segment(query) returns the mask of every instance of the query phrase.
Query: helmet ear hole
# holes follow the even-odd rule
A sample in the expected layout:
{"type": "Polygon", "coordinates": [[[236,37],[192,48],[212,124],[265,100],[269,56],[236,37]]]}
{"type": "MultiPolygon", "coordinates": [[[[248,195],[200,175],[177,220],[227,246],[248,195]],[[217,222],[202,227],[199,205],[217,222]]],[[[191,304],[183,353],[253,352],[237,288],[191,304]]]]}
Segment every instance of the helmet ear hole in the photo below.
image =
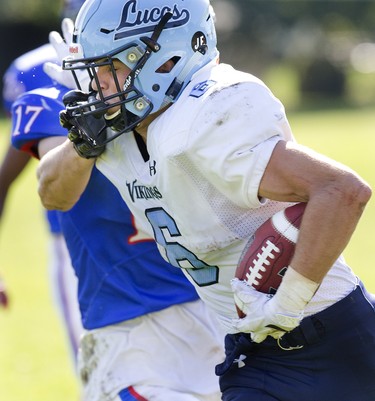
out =
{"type": "Polygon", "coordinates": [[[174,56],[171,60],[173,61],[174,65],[175,65],[180,61],[181,57],[177,56],[174,56]]]}
{"type": "Polygon", "coordinates": [[[154,72],[159,73],[170,73],[179,61],[182,58],[178,56],[175,56],[164,63],[154,72]]]}

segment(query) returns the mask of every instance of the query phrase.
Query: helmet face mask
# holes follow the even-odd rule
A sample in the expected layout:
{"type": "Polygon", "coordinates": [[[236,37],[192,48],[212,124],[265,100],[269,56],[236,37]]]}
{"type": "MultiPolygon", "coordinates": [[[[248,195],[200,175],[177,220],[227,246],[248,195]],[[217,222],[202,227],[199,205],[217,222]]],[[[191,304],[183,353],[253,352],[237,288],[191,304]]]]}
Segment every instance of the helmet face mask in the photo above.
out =
{"type": "MultiPolygon", "coordinates": [[[[119,62],[119,55],[126,52],[132,55],[141,53],[135,51],[135,47],[132,45],[121,48],[98,59],[88,60],[87,59],[67,60],[63,60],[63,68],[72,71],[79,89],[81,88],[74,70],[86,69],[89,75],[91,82],[91,87],[95,82],[96,90],[95,97],[91,95],[89,104],[82,103],[71,106],[71,111],[75,114],[88,115],[94,113],[97,115],[100,113],[106,118],[108,126],[117,132],[123,131],[126,127],[131,130],[152,111],[152,106],[142,94],[134,85],[134,77],[139,68],[140,62],[136,63],[134,67],[126,78],[124,84],[120,83],[116,69],[115,62],[119,62]],[[108,67],[111,73],[116,92],[106,95],[103,92],[98,74],[99,68],[108,67]],[[118,111],[112,114],[108,112],[115,107],[119,107],[118,111]],[[127,109],[126,104],[130,104],[127,109]]],[[[132,61],[136,59],[131,56],[132,61]]]]}
{"type": "Polygon", "coordinates": [[[98,91],[96,108],[102,107],[109,126],[116,131],[128,132],[152,112],[160,110],[177,99],[195,72],[211,61],[217,58],[216,35],[209,0],[196,0],[192,1],[178,0],[87,0],[77,17],[73,42],[71,46],[71,58],[64,60],[63,67],[67,69],[87,69],[98,91]],[[118,93],[105,96],[102,92],[98,76],[98,69],[104,65],[109,65],[118,93]],[[131,70],[125,80],[125,84],[121,85],[116,75],[114,64],[115,59],[121,62],[131,70]],[[121,106],[121,112],[114,117],[105,112],[114,106],[114,98],[115,104],[121,106]]]}

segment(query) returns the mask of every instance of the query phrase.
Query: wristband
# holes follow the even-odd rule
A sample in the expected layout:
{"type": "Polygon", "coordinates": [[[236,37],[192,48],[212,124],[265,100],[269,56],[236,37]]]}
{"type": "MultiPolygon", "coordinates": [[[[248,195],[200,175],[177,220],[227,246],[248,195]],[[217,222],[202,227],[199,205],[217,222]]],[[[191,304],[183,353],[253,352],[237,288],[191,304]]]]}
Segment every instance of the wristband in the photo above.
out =
{"type": "Polygon", "coordinates": [[[300,274],[290,266],[286,269],[286,272],[278,289],[272,300],[282,310],[290,313],[301,314],[316,292],[320,285],[320,284],[313,281],[300,274]]]}

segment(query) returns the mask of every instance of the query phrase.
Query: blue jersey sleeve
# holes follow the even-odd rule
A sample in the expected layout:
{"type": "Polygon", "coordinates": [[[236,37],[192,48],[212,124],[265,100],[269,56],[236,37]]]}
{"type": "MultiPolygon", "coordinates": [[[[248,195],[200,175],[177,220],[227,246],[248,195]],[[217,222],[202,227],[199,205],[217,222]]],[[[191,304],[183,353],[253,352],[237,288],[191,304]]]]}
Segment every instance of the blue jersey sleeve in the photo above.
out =
{"type": "Polygon", "coordinates": [[[34,89],[53,84],[52,80],[43,70],[43,64],[48,61],[51,62],[58,62],[55,50],[50,44],[46,44],[24,54],[13,61],[5,73],[3,79],[3,106],[5,111],[10,115],[12,103],[23,93],[34,89]]]}
{"type": "Polygon", "coordinates": [[[14,147],[20,150],[28,153],[35,157],[38,157],[37,146],[39,141],[44,138],[54,136],[67,136],[67,130],[60,125],[59,118],[59,113],[64,107],[62,100],[62,96],[69,90],[61,86],[51,86],[33,90],[22,95],[13,103],[11,111],[12,117],[12,135],[11,140],[14,147]]]}

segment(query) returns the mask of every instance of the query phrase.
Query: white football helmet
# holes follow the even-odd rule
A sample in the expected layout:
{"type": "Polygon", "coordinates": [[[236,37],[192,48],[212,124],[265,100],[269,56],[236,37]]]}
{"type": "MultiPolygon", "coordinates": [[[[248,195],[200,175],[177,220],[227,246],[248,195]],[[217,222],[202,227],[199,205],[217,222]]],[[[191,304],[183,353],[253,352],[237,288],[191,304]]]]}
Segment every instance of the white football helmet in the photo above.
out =
{"type": "Polygon", "coordinates": [[[115,105],[106,102],[110,99],[105,97],[101,91],[96,73],[97,67],[110,64],[118,92],[110,97],[120,99],[116,105],[121,105],[121,110],[113,116],[106,116],[108,125],[119,134],[131,130],[149,114],[157,111],[177,99],[196,71],[218,57],[217,44],[213,12],[208,0],[87,0],[77,16],[71,49],[71,57],[63,61],[64,68],[72,70],[86,68],[96,83],[100,100],[95,103],[76,105],[74,112],[83,115],[91,112],[104,112],[115,105]],[[131,71],[123,87],[119,86],[113,66],[113,59],[118,59],[129,67],[131,71]],[[159,68],[170,59],[174,62],[174,66],[170,72],[158,72],[159,68]]]}

